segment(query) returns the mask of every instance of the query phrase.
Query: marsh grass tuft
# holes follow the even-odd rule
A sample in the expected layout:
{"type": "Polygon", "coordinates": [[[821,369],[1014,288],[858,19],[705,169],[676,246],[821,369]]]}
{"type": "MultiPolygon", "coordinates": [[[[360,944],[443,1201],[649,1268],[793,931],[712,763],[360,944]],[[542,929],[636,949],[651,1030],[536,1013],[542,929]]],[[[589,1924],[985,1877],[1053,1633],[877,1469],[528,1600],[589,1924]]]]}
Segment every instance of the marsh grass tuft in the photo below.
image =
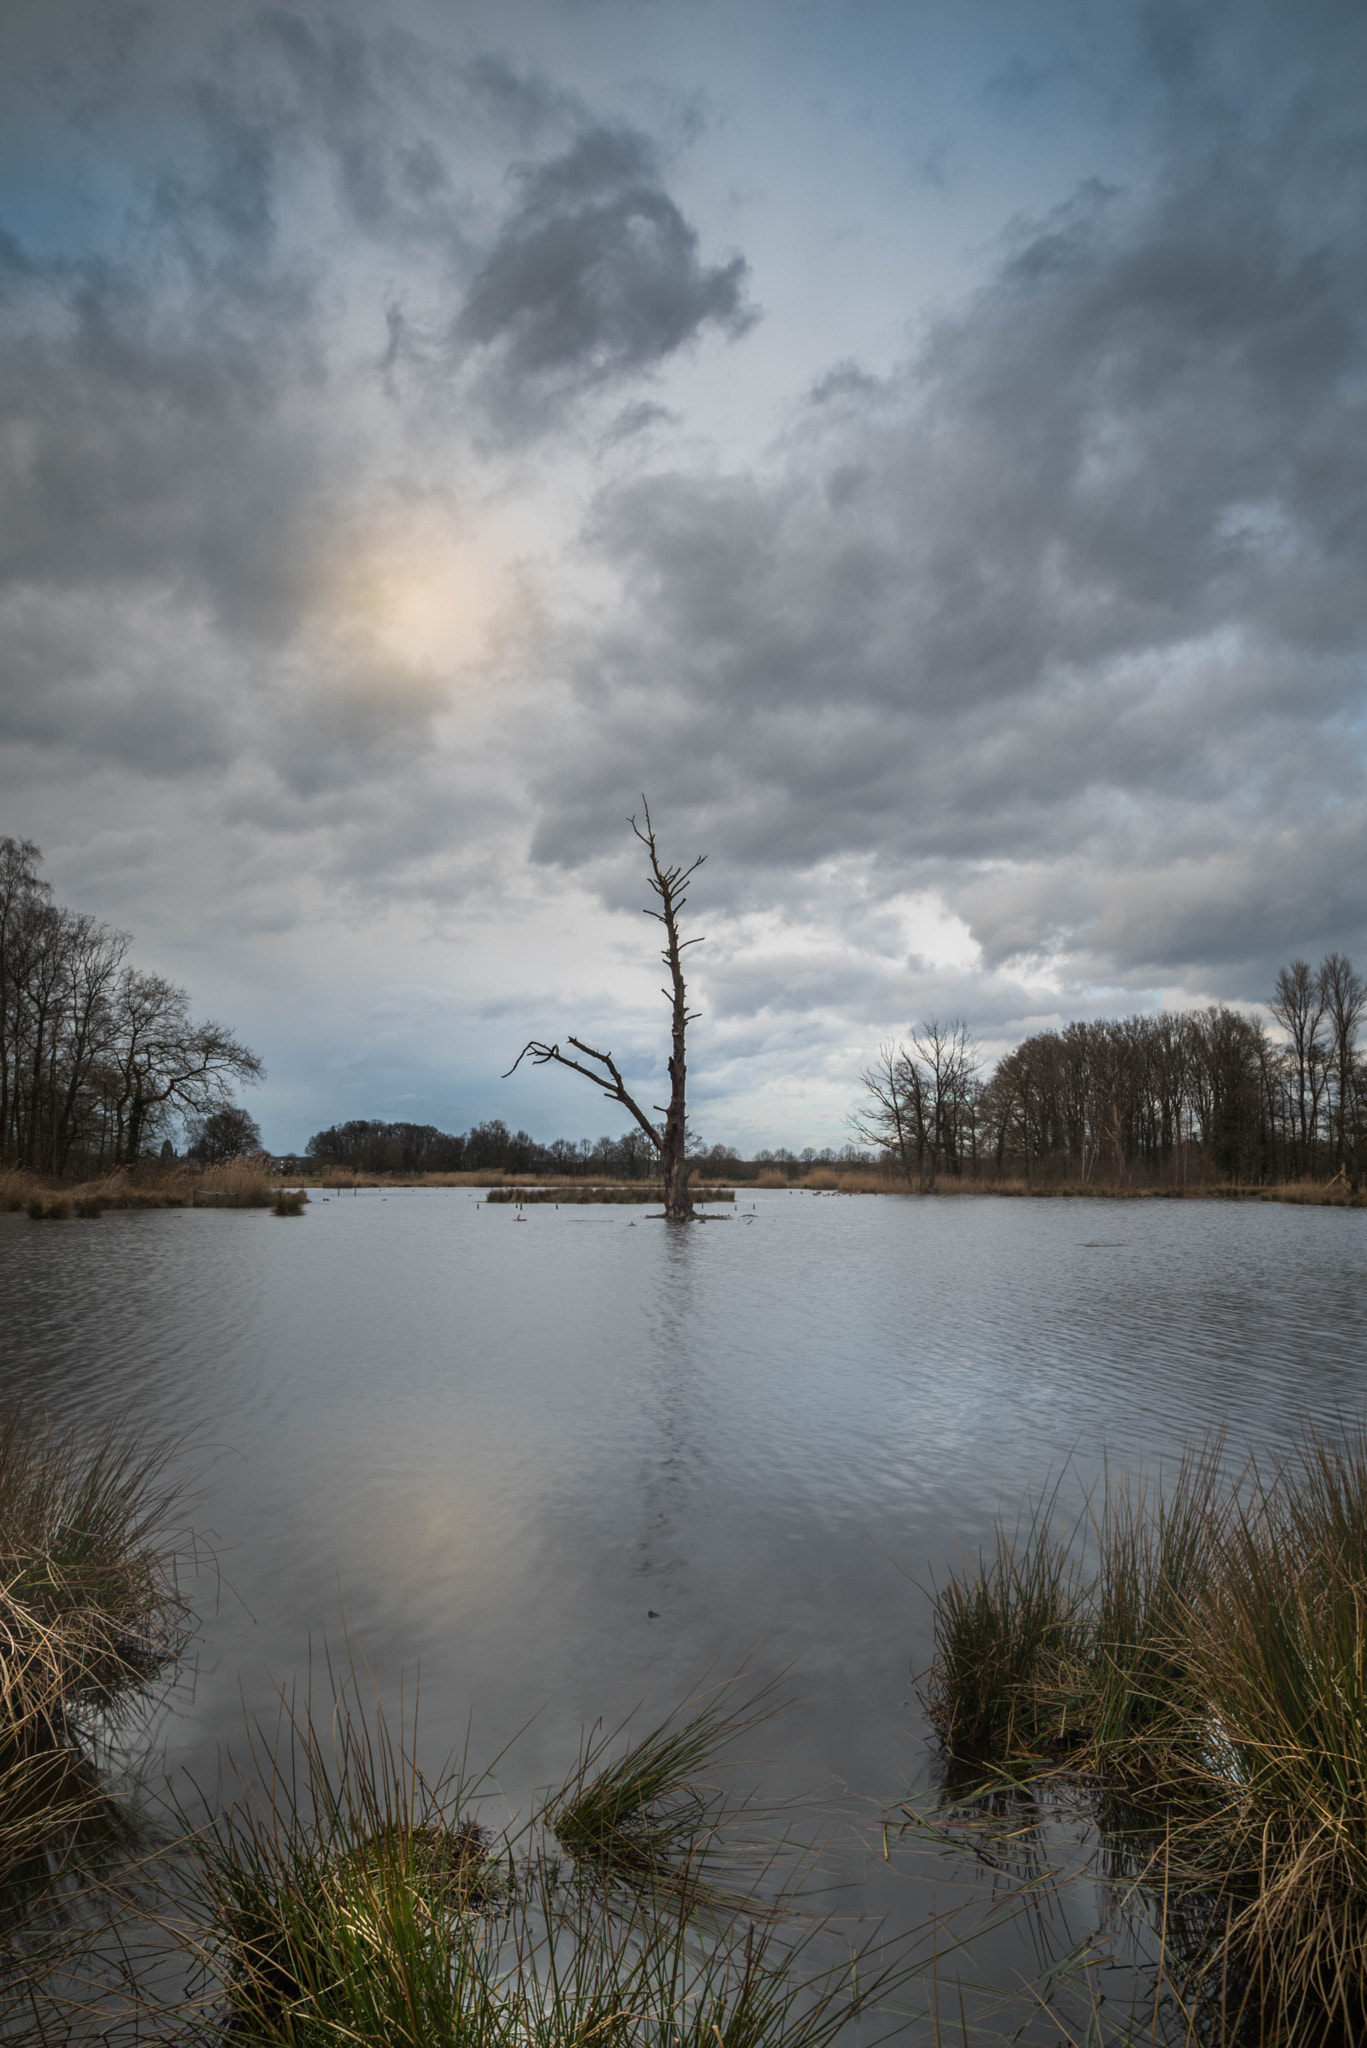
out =
{"type": "Polygon", "coordinates": [[[896,1967],[869,1959],[806,1967],[811,1931],[781,1935],[751,1898],[743,1910],[700,1916],[697,1886],[633,1881],[667,1855],[674,1870],[701,1822],[686,1785],[713,1757],[715,1740],[752,1724],[755,1716],[708,1706],[602,1764],[602,1744],[590,1740],[566,1789],[527,1822],[493,1837],[474,1812],[487,1788],[458,1770],[430,1784],[413,1762],[413,1743],[396,1744],[355,1663],[339,1678],[330,1669],[323,1711],[287,1706],[279,1738],[264,1738],[230,1806],[192,1836],[193,1893],[201,1913],[204,1978],[198,2039],[261,2048],[466,2048],[565,2048],[592,2043],[657,2048],[822,2048],[894,1983],[896,1967]],[[553,1811],[583,1847],[565,1863],[545,1825],[553,1811]],[[640,1816],[654,1811],[661,1831],[653,1841],[640,1816]]]}
{"type": "Polygon", "coordinates": [[[126,1870],[136,1851],[129,1816],[109,1792],[105,1765],[159,1676],[175,1663],[189,1631],[176,1580],[182,1490],[169,1475],[170,1446],[153,1446],[131,1425],[97,1432],[59,1431],[13,1405],[0,1413],[0,2027],[10,2019],[15,1996],[33,2003],[46,1979],[79,1967],[100,1924],[98,1902],[116,1865],[126,1870]]]}
{"type": "Polygon", "coordinates": [[[278,1216],[301,1216],[309,1197],[304,1189],[289,1190],[282,1187],[278,1192],[272,1205],[272,1213],[278,1216]]]}
{"type": "Polygon", "coordinates": [[[709,1881],[714,1866],[725,1857],[721,1844],[723,1826],[736,1818],[736,1803],[715,1781],[718,1763],[733,1744],[783,1710],[770,1685],[736,1700],[729,1686],[687,1704],[663,1724],[612,1753],[628,1731],[594,1732],[582,1749],[574,1771],[542,1810],[545,1824],[581,1868],[592,1870],[608,1882],[637,1886],[687,1889],[709,1881]]]}
{"type": "Polygon", "coordinates": [[[1172,1483],[1164,1489],[1142,1474],[1118,1484],[1106,1477],[1094,1531],[1098,1567],[1083,1604],[1088,1663],[1081,1691],[1081,1732],[1096,1765],[1114,1779],[1165,1784],[1186,1779],[1201,1761],[1192,1751],[1190,1617],[1208,1601],[1219,1574],[1221,1548],[1230,1509],[1229,1487],[1223,1472],[1223,1438],[1216,1436],[1200,1451],[1183,1458],[1172,1483]]]}
{"type": "Polygon", "coordinates": [[[109,1700],[174,1656],[181,1645],[185,1616],[175,1581],[176,1521],[183,1494],[167,1474],[170,1446],[149,1444],[135,1426],[115,1426],[88,1435],[75,1429],[59,1432],[14,1404],[0,1413],[0,1606],[5,1616],[0,1652],[4,1726],[12,1729],[42,1716],[55,1731],[84,1699],[109,1700]]]}
{"type": "Polygon", "coordinates": [[[1053,1529],[1057,1490],[1009,1531],[999,1525],[991,1554],[935,1592],[933,1605],[936,1653],[924,1696],[928,1714],[948,1753],[958,1761],[974,1764],[1032,1759],[1065,1746],[1078,1727],[1078,1702],[1089,1651],[1084,1614],[1086,1590],[1079,1577],[1070,1532],[1060,1537],[1053,1529]]]}
{"type": "Polygon", "coordinates": [[[1094,1554],[1090,1577],[1076,1564],[1078,1527],[1058,1537],[1044,1513],[1011,1536],[999,1530],[996,1551],[937,1598],[936,1655],[924,1697],[947,1753],[992,1770],[1061,1761],[1125,1855],[1157,1828],[1162,1835],[1167,1894],[1180,1899],[1186,1923],[1206,1929],[1187,1960],[1197,1976],[1234,1981],[1258,2039],[1305,2043],[1367,2039],[1367,1434],[1360,1420],[1332,1442],[1306,1434],[1286,1458],[1228,1473],[1218,1439],[1185,1461],[1169,1489],[1109,1480],[1086,1532],[1094,1554]]]}

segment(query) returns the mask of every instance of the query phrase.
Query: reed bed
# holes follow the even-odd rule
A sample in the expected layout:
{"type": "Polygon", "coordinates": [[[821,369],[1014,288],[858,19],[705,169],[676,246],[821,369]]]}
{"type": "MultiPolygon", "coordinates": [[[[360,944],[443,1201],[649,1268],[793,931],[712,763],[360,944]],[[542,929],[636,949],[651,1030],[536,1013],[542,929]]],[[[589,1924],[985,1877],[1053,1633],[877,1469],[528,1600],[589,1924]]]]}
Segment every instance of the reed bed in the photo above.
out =
{"type": "Polygon", "coordinates": [[[1055,1497],[1013,1530],[999,1529],[992,1553],[944,1587],[935,1598],[936,1653],[923,1697],[947,1755],[976,1770],[1011,1776],[1065,1765],[1082,1798],[1104,1802],[1123,1845],[1161,1833],[1169,1887],[1207,1934],[1189,1961],[1192,1970],[1233,1980],[1260,2039],[1302,2043],[1367,2040],[1367,1431],[1360,1420],[1333,1442],[1307,1435],[1275,1466],[1253,1459],[1231,1478],[1218,1441],[1184,1461],[1171,1489],[1113,1481],[1082,1519],[1059,1529],[1055,1497]]]}
{"type": "Polygon", "coordinates": [[[279,1182],[269,1173],[267,1161],[262,1157],[250,1157],[224,1162],[218,1166],[204,1169],[202,1175],[191,1183],[189,1191],[190,1205],[196,1207],[269,1208],[275,1201],[279,1182]]]}
{"type": "MultiPolygon", "coordinates": [[[[228,1161],[210,1169],[184,1165],[133,1174],[124,1168],[94,1180],[63,1185],[17,1169],[0,1169],[0,1210],[23,1211],[34,1221],[97,1220],[105,1211],[193,1207],[273,1209],[282,1194],[302,1203],[308,1199],[304,1190],[284,1189],[263,1155],[228,1161]]],[[[301,1210],[289,1209],[277,1213],[298,1214],[301,1210]]]]}

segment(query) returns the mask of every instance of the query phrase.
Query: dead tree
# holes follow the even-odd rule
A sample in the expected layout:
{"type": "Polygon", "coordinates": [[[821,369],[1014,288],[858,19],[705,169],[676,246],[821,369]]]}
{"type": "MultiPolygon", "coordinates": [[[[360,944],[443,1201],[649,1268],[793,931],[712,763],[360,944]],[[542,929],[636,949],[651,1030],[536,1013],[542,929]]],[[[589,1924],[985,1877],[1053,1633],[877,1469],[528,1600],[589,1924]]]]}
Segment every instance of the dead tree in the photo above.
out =
{"type": "Polygon", "coordinates": [[[649,861],[648,881],[660,907],[643,912],[663,925],[667,940],[661,956],[668,969],[671,986],[661,991],[672,1004],[669,1105],[653,1105],[664,1117],[663,1127],[654,1124],[627,1090],[611,1053],[598,1051],[572,1035],[565,1041],[600,1071],[562,1052],[559,1045],[530,1040],[504,1078],[508,1078],[528,1056],[536,1066],[554,1062],[581,1075],[628,1111],[658,1153],[663,1184],[665,1219],[685,1222],[694,1218],[686,1160],[686,1027],[699,1013],[688,1010],[681,956],[685,948],[702,942],[701,938],[679,939],[678,921],[687,899],[688,884],[706,857],[701,855],[689,866],[662,867],[647,804],[643,797],[644,831],[633,814],[630,827],[646,849],[649,861]]]}

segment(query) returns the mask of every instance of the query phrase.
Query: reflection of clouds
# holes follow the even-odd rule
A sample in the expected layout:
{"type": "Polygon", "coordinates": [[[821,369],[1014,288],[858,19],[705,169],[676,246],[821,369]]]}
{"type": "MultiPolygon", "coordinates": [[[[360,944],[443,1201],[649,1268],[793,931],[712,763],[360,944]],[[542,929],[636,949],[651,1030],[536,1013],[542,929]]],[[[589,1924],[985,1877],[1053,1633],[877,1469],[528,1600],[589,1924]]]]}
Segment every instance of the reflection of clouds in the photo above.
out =
{"type": "Polygon", "coordinates": [[[310,1407],[306,1425],[244,1445],[259,1510],[253,1517],[253,1547],[260,1556],[289,1556],[295,1583],[326,1599],[333,1588],[367,1612],[367,1626],[385,1632],[397,1625],[405,1637],[399,1654],[413,1655],[418,1637],[439,1635],[504,1601],[527,1574],[529,1553],[542,1541],[538,1509],[554,1486],[561,1453],[551,1421],[530,1400],[519,1404],[515,1418],[493,1396],[469,1393],[454,1402],[396,1398],[378,1407],[345,1403],[329,1414],[310,1407]],[[289,1482],[301,1469],[306,1474],[301,1487],[289,1482]]]}

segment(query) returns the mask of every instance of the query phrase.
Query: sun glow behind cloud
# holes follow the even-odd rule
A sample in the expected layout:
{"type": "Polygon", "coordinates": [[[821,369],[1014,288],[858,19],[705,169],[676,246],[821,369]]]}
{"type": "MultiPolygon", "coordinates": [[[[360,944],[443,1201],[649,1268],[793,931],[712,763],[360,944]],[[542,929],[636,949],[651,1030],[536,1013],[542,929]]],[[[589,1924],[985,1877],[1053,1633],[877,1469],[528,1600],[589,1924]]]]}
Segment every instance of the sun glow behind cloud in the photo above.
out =
{"type": "Polygon", "coordinates": [[[505,614],[508,596],[505,576],[488,548],[471,538],[464,526],[445,512],[407,512],[360,529],[350,529],[330,552],[320,576],[310,629],[326,658],[340,662],[347,676],[397,687],[430,688],[468,678],[493,652],[505,614]]]}

